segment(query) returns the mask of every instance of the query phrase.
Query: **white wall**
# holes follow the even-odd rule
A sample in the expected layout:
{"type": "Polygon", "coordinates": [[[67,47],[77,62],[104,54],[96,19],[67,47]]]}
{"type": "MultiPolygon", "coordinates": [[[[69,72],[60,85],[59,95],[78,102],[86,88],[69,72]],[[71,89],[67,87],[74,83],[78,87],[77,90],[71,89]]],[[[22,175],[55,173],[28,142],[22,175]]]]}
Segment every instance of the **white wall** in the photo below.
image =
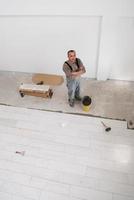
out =
{"type": "Polygon", "coordinates": [[[0,0],[0,70],[8,70],[36,72],[58,73],[62,74],[61,66],[65,58],[66,51],[71,48],[76,49],[79,57],[81,57],[84,63],[87,67],[87,77],[96,77],[103,80],[109,78],[113,79],[134,80],[134,67],[133,69],[134,61],[133,57],[134,43],[133,39],[134,27],[134,0],[53,0],[0,0]]]}
{"type": "Polygon", "coordinates": [[[133,16],[134,14],[134,1],[132,0],[0,0],[0,13],[4,15],[17,14],[25,15],[29,15],[33,14],[33,15],[37,14],[56,15],[92,15],[103,16],[107,15],[124,16],[133,16]]]}
{"type": "Polygon", "coordinates": [[[63,63],[67,58],[67,49],[76,49],[78,55],[84,62],[85,66],[92,66],[89,68],[87,68],[86,76],[91,77],[96,77],[97,64],[97,56],[99,32],[100,17],[94,17],[62,16],[25,16],[12,16],[8,17],[0,18],[1,30],[0,34],[2,39],[3,34],[3,45],[0,46],[1,58],[0,63],[0,67],[10,71],[16,71],[46,73],[62,74],[62,67],[63,63]]]}
{"type": "Polygon", "coordinates": [[[134,18],[126,17],[125,18],[121,17],[123,18],[118,18],[118,20],[117,20],[114,28],[115,28],[115,41],[113,45],[113,51],[112,55],[111,66],[109,76],[109,78],[119,79],[128,80],[134,80],[134,18]]]}
{"type": "Polygon", "coordinates": [[[100,49],[99,56],[99,60],[97,78],[100,79],[104,80],[108,79],[129,80],[134,80],[134,58],[133,54],[134,50],[134,18],[132,17],[115,17],[112,16],[108,17],[103,17],[102,33],[100,49]]]}

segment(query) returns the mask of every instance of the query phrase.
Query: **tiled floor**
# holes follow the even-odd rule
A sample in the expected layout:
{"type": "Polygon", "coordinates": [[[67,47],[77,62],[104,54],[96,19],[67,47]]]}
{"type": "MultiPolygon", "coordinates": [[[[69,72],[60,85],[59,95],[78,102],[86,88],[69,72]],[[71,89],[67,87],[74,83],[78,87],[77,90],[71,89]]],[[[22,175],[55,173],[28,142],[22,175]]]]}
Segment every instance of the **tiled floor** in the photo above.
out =
{"type": "Polygon", "coordinates": [[[84,116],[79,116],[67,114],[54,113],[43,111],[7,106],[0,106],[0,200],[134,200],[134,131],[126,129],[126,122],[111,120],[103,120],[106,124],[111,126],[112,128],[111,132],[106,133],[103,128],[99,118],[92,118],[84,116]],[[26,151],[24,156],[14,153],[17,151],[26,151]]]}

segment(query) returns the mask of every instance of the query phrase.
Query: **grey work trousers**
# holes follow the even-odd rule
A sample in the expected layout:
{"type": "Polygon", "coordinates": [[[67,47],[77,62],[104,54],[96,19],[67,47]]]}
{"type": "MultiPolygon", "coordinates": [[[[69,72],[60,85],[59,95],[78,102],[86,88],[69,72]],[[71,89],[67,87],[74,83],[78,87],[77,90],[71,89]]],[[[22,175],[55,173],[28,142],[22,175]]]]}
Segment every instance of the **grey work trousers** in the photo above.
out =
{"type": "Polygon", "coordinates": [[[68,97],[70,101],[75,99],[75,97],[79,97],[80,95],[80,79],[68,79],[67,77],[67,83],[68,93],[68,97]]]}

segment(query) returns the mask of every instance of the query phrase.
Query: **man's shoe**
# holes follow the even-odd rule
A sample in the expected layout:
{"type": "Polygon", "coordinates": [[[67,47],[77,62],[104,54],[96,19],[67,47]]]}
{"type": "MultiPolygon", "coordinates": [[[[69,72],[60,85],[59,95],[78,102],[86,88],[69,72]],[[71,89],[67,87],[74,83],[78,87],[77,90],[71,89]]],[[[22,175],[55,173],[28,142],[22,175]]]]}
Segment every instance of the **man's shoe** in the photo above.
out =
{"type": "Polygon", "coordinates": [[[69,105],[72,107],[74,107],[75,102],[73,101],[75,100],[69,100],[69,105]]]}
{"type": "Polygon", "coordinates": [[[77,96],[74,98],[78,101],[81,101],[83,99],[79,96],[77,96]]]}

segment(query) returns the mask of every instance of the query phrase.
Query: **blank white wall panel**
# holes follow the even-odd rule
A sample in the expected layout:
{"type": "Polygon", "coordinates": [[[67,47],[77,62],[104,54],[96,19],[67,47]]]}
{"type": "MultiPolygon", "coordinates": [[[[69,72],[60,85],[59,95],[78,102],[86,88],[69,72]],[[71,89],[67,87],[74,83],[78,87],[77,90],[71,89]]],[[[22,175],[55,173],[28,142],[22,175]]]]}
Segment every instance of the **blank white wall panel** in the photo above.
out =
{"type": "Polygon", "coordinates": [[[2,38],[3,45],[0,46],[0,53],[1,57],[0,62],[0,69],[12,71],[39,72],[51,73],[62,74],[62,67],[63,63],[66,58],[66,52],[70,49],[75,49],[78,55],[83,61],[86,67],[87,71],[86,76],[88,77],[95,78],[96,76],[98,53],[99,34],[99,30],[101,18],[99,17],[77,16],[7,16],[0,18],[0,28],[1,26],[0,38],[2,38]]]}
{"type": "Polygon", "coordinates": [[[102,16],[106,15],[123,16],[134,16],[134,1],[132,0],[0,0],[0,14],[7,15],[13,14],[32,15],[40,14],[55,15],[83,15],[102,16]]]}
{"type": "Polygon", "coordinates": [[[128,17],[114,17],[110,16],[112,17],[103,17],[102,25],[101,38],[99,56],[98,69],[97,78],[100,80],[112,79],[123,80],[127,80],[129,81],[134,80],[134,58],[133,54],[134,50],[134,18],[128,17]]]}
{"type": "Polygon", "coordinates": [[[113,79],[130,80],[134,80],[134,18],[129,18],[121,17],[123,18],[119,18],[116,22],[115,29],[115,41],[113,45],[114,49],[113,48],[113,53],[111,62],[111,66],[109,76],[109,78],[113,79]]]}

